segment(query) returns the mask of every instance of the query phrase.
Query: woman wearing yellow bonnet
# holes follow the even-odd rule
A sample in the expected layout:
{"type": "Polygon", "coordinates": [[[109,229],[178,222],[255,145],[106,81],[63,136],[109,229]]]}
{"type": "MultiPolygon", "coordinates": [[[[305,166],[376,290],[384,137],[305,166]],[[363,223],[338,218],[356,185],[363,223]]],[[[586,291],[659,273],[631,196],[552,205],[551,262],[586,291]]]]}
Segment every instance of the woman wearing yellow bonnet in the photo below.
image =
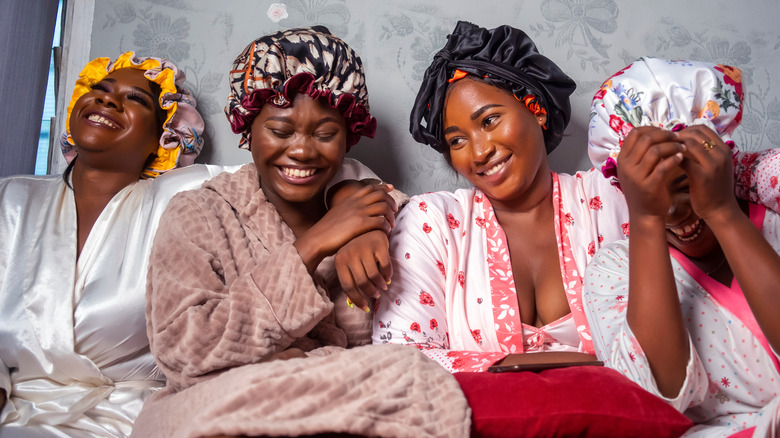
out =
{"type": "Polygon", "coordinates": [[[149,351],[144,320],[147,261],[158,220],[170,197],[178,191],[194,188],[222,169],[199,165],[161,175],[173,168],[191,164],[203,145],[203,121],[189,92],[183,88],[184,74],[168,61],[157,58],[142,58],[129,51],[113,61],[100,57],[87,64],[77,81],[68,110],[67,129],[60,144],[69,164],[63,176],[16,176],[0,180],[0,321],[0,429],[5,436],[127,436],[145,398],[165,381],[149,351]]]}

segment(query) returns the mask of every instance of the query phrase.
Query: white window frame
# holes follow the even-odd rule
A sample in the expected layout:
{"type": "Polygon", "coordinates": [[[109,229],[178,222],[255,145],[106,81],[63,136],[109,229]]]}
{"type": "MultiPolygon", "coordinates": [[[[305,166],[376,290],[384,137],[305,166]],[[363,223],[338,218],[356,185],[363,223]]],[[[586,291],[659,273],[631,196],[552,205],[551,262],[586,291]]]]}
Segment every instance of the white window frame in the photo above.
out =
{"type": "Polygon", "coordinates": [[[64,26],[59,56],[55,56],[55,71],[57,75],[56,106],[56,120],[50,138],[50,149],[49,174],[56,174],[62,173],[67,165],[60,151],[59,140],[65,129],[65,124],[64,120],[74,85],[81,71],[90,59],[91,39],[94,18],[95,0],[65,0],[65,18],[62,22],[64,26]]]}

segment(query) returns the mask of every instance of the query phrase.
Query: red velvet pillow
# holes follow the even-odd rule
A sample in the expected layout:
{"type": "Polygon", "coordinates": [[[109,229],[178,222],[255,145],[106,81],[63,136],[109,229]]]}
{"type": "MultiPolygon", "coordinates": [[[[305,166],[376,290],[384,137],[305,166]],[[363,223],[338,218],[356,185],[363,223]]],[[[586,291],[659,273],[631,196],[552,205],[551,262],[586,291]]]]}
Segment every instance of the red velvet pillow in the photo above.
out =
{"type": "Polygon", "coordinates": [[[571,436],[584,437],[678,437],[694,424],[689,419],[662,400],[646,391],[616,371],[605,367],[591,366],[581,366],[547,370],[542,372],[490,373],[455,373],[472,410],[472,435],[484,437],[557,437],[571,436]]]}

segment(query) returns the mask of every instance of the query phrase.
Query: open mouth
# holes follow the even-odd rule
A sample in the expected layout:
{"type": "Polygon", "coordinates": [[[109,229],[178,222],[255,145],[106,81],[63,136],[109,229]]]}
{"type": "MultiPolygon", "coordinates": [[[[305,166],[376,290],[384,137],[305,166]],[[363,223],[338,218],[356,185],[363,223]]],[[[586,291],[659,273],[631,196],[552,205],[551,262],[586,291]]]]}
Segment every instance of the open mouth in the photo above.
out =
{"type": "Polygon", "coordinates": [[[117,129],[118,127],[115,123],[108,119],[98,114],[90,114],[87,118],[89,121],[107,126],[113,129],[117,129]]]}
{"type": "Polygon", "coordinates": [[[286,176],[292,178],[307,178],[313,176],[318,170],[314,168],[305,169],[289,167],[279,167],[282,173],[286,176]]]}
{"type": "Polygon", "coordinates": [[[704,228],[704,223],[700,218],[691,223],[683,226],[673,227],[669,227],[668,230],[672,232],[680,241],[687,242],[692,241],[698,238],[704,228]]]}

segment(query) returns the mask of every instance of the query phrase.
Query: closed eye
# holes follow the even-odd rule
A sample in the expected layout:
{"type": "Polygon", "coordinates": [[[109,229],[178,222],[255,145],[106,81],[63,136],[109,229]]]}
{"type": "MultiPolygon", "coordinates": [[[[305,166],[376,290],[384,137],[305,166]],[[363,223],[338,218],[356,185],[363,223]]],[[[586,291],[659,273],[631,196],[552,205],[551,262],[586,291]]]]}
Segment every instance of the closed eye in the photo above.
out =
{"type": "Polygon", "coordinates": [[[147,107],[151,107],[151,103],[148,98],[148,97],[140,93],[134,92],[129,92],[127,95],[127,99],[132,100],[138,102],[147,107]]]}
{"type": "Polygon", "coordinates": [[[294,133],[291,131],[275,128],[269,127],[267,128],[275,137],[284,139],[287,138],[291,137],[294,133]]]}
{"type": "Polygon", "coordinates": [[[324,133],[315,133],[314,137],[320,141],[325,142],[331,141],[336,136],[337,132],[326,132],[324,133]]]}
{"type": "Polygon", "coordinates": [[[97,90],[105,92],[109,91],[107,86],[103,81],[90,85],[91,90],[97,90]]]}

